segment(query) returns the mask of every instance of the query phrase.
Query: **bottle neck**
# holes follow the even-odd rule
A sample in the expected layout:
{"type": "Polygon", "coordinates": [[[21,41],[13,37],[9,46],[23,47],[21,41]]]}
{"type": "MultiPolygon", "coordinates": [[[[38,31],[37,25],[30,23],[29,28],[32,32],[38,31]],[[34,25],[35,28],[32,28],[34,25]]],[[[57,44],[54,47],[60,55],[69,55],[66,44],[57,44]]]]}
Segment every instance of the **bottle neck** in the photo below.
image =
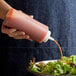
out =
{"type": "Polygon", "coordinates": [[[44,40],[43,41],[43,42],[47,42],[48,40],[52,40],[53,42],[54,38],[52,37],[51,36],[51,31],[48,31],[46,36],[44,40]]]}

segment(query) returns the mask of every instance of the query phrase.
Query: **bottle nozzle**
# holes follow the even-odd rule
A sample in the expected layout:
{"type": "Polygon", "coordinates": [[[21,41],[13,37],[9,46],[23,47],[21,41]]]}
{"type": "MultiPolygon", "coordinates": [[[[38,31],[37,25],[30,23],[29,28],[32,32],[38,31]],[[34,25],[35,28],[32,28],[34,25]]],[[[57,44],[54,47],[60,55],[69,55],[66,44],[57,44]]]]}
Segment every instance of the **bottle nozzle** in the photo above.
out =
{"type": "Polygon", "coordinates": [[[54,38],[53,37],[49,37],[50,40],[54,41],[54,38]]]}

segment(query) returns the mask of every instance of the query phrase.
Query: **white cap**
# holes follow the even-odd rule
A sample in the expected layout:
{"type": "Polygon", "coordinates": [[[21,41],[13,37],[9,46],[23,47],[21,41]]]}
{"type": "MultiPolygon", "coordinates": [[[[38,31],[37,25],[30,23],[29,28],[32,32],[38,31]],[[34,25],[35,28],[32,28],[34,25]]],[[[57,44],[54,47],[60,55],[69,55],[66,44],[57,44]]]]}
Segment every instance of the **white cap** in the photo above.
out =
{"type": "Polygon", "coordinates": [[[52,40],[53,42],[54,38],[52,37],[51,36],[51,31],[48,31],[48,32],[44,40],[43,41],[43,42],[47,42],[48,40],[52,40]]]}

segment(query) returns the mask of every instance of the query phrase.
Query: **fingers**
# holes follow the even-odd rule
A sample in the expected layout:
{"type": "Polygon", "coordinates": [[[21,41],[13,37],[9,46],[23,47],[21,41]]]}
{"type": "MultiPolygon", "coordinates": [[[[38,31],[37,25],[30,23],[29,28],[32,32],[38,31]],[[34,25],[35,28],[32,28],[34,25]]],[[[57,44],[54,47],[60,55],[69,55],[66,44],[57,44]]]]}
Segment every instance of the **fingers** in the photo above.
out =
{"type": "Polygon", "coordinates": [[[29,37],[29,36],[25,34],[25,32],[20,31],[16,31],[7,35],[10,37],[13,37],[15,39],[27,39],[31,41],[33,40],[29,37]]]}
{"type": "Polygon", "coordinates": [[[25,36],[15,36],[12,38],[17,39],[27,39],[31,41],[33,40],[27,35],[23,35],[25,36]]]}
{"type": "Polygon", "coordinates": [[[25,32],[20,31],[16,31],[12,33],[9,33],[9,36],[12,37],[17,36],[21,36],[25,35],[25,32]]]}
{"type": "Polygon", "coordinates": [[[16,29],[13,29],[9,28],[11,29],[4,27],[6,26],[2,26],[1,32],[7,34],[12,33],[16,31],[16,29]]]}
{"type": "Polygon", "coordinates": [[[27,39],[31,41],[33,40],[29,37],[29,36],[25,34],[25,32],[20,31],[16,31],[12,33],[7,34],[9,35],[7,36],[12,37],[15,39],[27,39]]]}
{"type": "Polygon", "coordinates": [[[15,39],[27,39],[31,41],[33,40],[29,37],[29,36],[24,33],[26,32],[20,31],[15,30],[17,29],[8,28],[4,26],[2,26],[2,31],[1,29],[2,33],[3,33],[7,34],[9,37],[13,37],[15,39]]]}

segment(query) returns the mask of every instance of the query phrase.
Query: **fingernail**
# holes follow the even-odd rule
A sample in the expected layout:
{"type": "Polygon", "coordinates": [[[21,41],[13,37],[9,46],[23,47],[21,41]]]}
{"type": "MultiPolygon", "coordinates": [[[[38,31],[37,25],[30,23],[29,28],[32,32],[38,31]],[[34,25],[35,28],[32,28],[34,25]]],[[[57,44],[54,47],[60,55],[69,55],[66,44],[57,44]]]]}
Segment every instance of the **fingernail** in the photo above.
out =
{"type": "Polygon", "coordinates": [[[31,14],[31,18],[34,18],[33,14],[32,16],[31,14]]]}
{"type": "Polygon", "coordinates": [[[17,30],[15,29],[11,30],[15,32],[17,30]]]}
{"type": "Polygon", "coordinates": [[[23,35],[25,35],[25,32],[23,32],[23,35]]]}

